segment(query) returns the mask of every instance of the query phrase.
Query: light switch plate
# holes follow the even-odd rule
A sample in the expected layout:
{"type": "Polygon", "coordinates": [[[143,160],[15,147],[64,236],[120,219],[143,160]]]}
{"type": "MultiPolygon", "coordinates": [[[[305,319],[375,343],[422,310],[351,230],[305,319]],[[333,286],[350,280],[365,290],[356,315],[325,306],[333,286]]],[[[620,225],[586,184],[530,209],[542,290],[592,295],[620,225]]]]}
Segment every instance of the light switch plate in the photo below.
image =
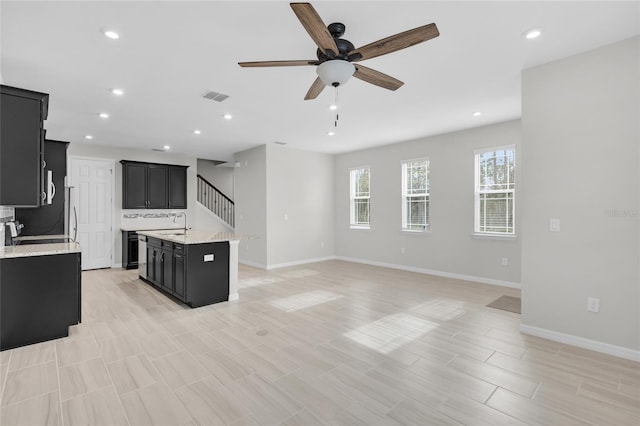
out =
{"type": "Polygon", "coordinates": [[[204,257],[204,262],[210,262],[214,261],[214,254],[205,254],[204,257]]]}
{"type": "Polygon", "coordinates": [[[552,218],[550,219],[549,230],[552,232],[560,232],[560,219],[556,218],[552,218]]]}

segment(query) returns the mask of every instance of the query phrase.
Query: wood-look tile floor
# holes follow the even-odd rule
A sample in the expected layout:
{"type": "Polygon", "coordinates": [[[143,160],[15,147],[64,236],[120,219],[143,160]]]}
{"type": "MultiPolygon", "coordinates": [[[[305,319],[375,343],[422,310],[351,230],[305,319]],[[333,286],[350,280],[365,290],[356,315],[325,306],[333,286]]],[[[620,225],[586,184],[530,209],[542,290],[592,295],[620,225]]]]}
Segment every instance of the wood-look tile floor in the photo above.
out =
{"type": "Polygon", "coordinates": [[[193,309],[174,302],[137,279],[137,271],[102,270],[83,272],[83,324],[73,327],[69,337],[0,353],[0,425],[232,425],[255,424],[278,425],[370,425],[548,424],[640,425],[640,364],[518,333],[519,315],[484,307],[502,294],[520,296],[516,290],[339,261],[330,261],[273,271],[240,266],[240,301],[193,309]]]}

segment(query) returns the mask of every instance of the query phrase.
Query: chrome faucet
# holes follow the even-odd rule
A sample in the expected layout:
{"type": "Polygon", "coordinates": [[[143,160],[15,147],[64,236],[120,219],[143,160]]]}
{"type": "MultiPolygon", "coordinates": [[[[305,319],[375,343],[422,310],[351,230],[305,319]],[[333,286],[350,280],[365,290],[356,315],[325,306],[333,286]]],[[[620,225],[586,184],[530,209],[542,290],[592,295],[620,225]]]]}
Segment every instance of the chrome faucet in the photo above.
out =
{"type": "Polygon", "coordinates": [[[188,230],[187,223],[187,214],[186,212],[176,213],[173,219],[173,221],[175,224],[177,219],[180,215],[184,216],[184,232],[186,235],[188,230]]]}

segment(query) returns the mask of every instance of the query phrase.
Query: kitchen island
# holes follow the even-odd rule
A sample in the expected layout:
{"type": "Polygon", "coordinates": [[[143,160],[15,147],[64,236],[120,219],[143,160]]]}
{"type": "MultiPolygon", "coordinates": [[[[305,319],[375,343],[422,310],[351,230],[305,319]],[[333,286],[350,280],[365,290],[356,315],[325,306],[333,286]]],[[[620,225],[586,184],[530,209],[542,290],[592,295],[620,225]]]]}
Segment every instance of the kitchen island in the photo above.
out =
{"type": "Polygon", "coordinates": [[[193,308],[220,302],[238,299],[237,283],[238,279],[238,249],[239,241],[248,237],[236,234],[196,230],[170,229],[172,230],[138,231],[138,235],[146,238],[146,245],[140,244],[139,264],[140,278],[166,294],[175,298],[193,308]]]}
{"type": "Polygon", "coordinates": [[[23,244],[20,245],[0,247],[0,350],[4,350],[67,336],[69,326],[81,323],[81,246],[76,243],[23,244]]]}

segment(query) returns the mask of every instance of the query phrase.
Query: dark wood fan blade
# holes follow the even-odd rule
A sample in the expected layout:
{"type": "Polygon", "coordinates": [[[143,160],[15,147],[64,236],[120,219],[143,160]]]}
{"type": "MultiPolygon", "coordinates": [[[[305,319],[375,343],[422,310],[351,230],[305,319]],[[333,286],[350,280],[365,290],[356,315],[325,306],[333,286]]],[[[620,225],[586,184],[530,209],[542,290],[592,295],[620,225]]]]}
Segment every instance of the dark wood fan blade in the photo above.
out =
{"type": "Polygon", "coordinates": [[[319,77],[313,82],[313,83],[305,96],[304,100],[309,100],[317,98],[317,96],[321,93],[325,86],[323,82],[321,81],[319,77]]]}
{"type": "Polygon", "coordinates": [[[434,22],[427,25],[416,28],[379,40],[356,49],[349,53],[349,60],[354,61],[359,61],[372,58],[400,50],[431,39],[439,36],[439,32],[434,22]]]}
{"type": "Polygon", "coordinates": [[[281,60],[277,61],[266,61],[244,62],[237,63],[242,67],[269,67],[292,66],[299,66],[314,65],[318,65],[319,61],[315,60],[281,60]]]}
{"type": "Polygon", "coordinates": [[[360,64],[355,64],[356,70],[353,76],[357,78],[372,84],[394,91],[401,87],[404,83],[403,82],[383,73],[370,68],[364,66],[360,64]]]}
{"type": "Polygon", "coordinates": [[[323,53],[330,57],[334,56],[338,53],[338,49],[334,40],[327,28],[327,27],[311,4],[307,3],[289,3],[292,9],[310,36],[323,53]]]}

